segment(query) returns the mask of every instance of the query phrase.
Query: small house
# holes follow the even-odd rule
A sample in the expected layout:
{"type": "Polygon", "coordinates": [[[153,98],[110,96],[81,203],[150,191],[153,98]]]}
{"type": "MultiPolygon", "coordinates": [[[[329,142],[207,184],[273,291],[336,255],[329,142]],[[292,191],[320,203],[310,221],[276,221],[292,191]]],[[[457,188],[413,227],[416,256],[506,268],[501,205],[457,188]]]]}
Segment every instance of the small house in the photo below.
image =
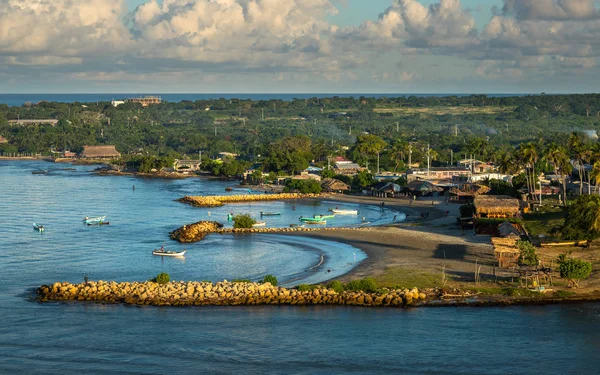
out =
{"type": "Polygon", "coordinates": [[[497,195],[479,195],[474,198],[475,211],[478,218],[510,218],[518,216],[520,211],[520,204],[518,199],[509,196],[497,195]]]}
{"type": "Polygon", "coordinates": [[[509,268],[518,265],[518,260],[521,254],[520,250],[517,246],[517,242],[520,238],[519,236],[511,232],[507,237],[492,237],[491,240],[494,250],[494,255],[498,263],[499,267],[504,268],[509,268]]]}
{"type": "Polygon", "coordinates": [[[95,159],[112,159],[119,158],[121,155],[116,149],[114,145],[107,145],[105,146],[84,146],[84,149],[81,155],[82,158],[95,159]]]}
{"type": "Polygon", "coordinates": [[[173,169],[178,172],[182,173],[186,173],[191,172],[200,171],[201,165],[201,161],[199,160],[180,160],[176,159],[173,166],[173,169]]]}
{"type": "Polygon", "coordinates": [[[295,180],[308,180],[313,179],[311,180],[321,181],[321,176],[303,171],[300,175],[293,176],[292,179],[295,180]]]}
{"type": "Polygon", "coordinates": [[[349,191],[350,187],[345,183],[337,179],[329,178],[324,178],[321,183],[322,191],[327,192],[336,192],[340,193],[345,191],[349,191]]]}

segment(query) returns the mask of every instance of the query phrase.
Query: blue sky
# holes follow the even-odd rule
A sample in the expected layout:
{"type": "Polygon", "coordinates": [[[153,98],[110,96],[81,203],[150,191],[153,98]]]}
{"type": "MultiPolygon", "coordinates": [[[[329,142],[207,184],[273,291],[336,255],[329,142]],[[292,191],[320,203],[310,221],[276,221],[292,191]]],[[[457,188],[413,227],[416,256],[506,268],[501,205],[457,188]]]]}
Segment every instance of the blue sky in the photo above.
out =
{"type": "Polygon", "coordinates": [[[35,3],[21,0],[0,0],[0,72],[0,92],[330,92],[483,93],[593,92],[598,88],[600,46],[600,17],[597,0],[160,0],[39,0],[35,3]]]}

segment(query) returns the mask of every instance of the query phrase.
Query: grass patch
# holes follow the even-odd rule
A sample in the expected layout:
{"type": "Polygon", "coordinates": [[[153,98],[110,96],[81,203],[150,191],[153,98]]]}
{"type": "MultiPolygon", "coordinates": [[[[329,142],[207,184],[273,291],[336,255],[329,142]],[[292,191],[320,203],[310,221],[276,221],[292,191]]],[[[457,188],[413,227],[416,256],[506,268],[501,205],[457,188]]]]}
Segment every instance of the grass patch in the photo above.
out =
{"type": "Polygon", "coordinates": [[[522,296],[525,297],[541,297],[544,295],[539,292],[530,290],[528,289],[512,287],[477,287],[475,288],[468,288],[471,290],[480,294],[489,296],[498,295],[516,297],[522,296]]]}
{"type": "MultiPolygon", "coordinates": [[[[375,277],[374,278],[378,286],[392,288],[411,288],[415,287],[420,288],[425,288],[442,287],[442,273],[436,274],[418,270],[401,267],[389,267],[391,268],[386,268],[383,274],[375,277]]],[[[446,278],[448,279],[446,286],[450,286],[454,283],[450,275],[446,274],[446,278]]]]}
{"type": "Polygon", "coordinates": [[[530,235],[535,237],[541,235],[552,238],[553,229],[563,225],[566,215],[563,209],[539,213],[531,213],[523,215],[523,224],[530,235]]]}
{"type": "Polygon", "coordinates": [[[572,297],[576,295],[576,293],[571,291],[567,291],[559,290],[560,291],[555,291],[552,295],[553,297],[562,298],[567,298],[572,297]]]}

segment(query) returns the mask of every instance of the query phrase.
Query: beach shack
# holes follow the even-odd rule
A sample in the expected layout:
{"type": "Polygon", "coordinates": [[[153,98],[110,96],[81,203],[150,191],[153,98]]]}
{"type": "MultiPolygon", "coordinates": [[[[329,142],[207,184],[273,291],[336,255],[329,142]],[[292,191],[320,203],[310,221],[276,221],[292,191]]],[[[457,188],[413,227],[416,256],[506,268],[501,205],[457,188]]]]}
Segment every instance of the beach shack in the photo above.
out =
{"type": "Polygon", "coordinates": [[[509,196],[499,195],[479,195],[474,197],[475,213],[477,218],[512,218],[518,216],[520,211],[520,204],[518,199],[509,196]]]}
{"type": "Polygon", "coordinates": [[[121,155],[116,149],[114,145],[107,145],[105,146],[84,146],[84,151],[79,155],[83,158],[92,159],[112,159],[119,158],[121,155]]]}
{"type": "Polygon", "coordinates": [[[341,193],[345,191],[349,191],[350,187],[345,183],[337,179],[329,178],[324,178],[321,183],[322,191],[325,192],[336,192],[341,193]]]}
{"type": "Polygon", "coordinates": [[[509,268],[518,265],[518,260],[520,256],[520,251],[517,245],[517,241],[521,238],[514,233],[510,233],[507,237],[492,237],[491,240],[494,250],[494,255],[498,263],[499,267],[504,268],[509,268]]]}

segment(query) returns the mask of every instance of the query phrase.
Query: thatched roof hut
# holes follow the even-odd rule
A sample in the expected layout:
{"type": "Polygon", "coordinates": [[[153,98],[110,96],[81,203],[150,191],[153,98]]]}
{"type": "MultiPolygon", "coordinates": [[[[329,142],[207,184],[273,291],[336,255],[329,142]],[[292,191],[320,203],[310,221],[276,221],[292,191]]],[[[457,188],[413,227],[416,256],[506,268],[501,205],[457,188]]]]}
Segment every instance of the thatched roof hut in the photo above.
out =
{"type": "Polygon", "coordinates": [[[494,248],[494,254],[499,263],[499,267],[503,268],[507,268],[518,264],[518,260],[520,256],[520,251],[517,246],[517,242],[520,237],[514,234],[510,234],[509,236],[503,238],[499,237],[494,237],[490,239],[494,248]]]}
{"type": "Polygon", "coordinates": [[[419,180],[415,180],[408,183],[406,187],[412,194],[422,195],[426,195],[430,193],[439,192],[443,191],[443,189],[436,186],[429,181],[419,180]]]}
{"type": "Polygon", "coordinates": [[[474,197],[474,201],[476,215],[480,217],[497,218],[515,217],[519,214],[520,204],[518,199],[508,196],[496,195],[479,195],[474,197]]]}
{"type": "Polygon", "coordinates": [[[87,158],[106,159],[119,158],[121,155],[116,149],[114,145],[109,145],[105,146],[84,146],[84,149],[80,157],[87,158]]]}
{"type": "Polygon", "coordinates": [[[346,191],[350,190],[350,187],[345,183],[337,179],[330,178],[326,178],[322,180],[321,185],[323,191],[326,192],[337,192],[346,191]]]}
{"type": "Polygon", "coordinates": [[[4,138],[4,137],[0,135],[0,144],[7,143],[8,143],[8,140],[4,138]]]}

